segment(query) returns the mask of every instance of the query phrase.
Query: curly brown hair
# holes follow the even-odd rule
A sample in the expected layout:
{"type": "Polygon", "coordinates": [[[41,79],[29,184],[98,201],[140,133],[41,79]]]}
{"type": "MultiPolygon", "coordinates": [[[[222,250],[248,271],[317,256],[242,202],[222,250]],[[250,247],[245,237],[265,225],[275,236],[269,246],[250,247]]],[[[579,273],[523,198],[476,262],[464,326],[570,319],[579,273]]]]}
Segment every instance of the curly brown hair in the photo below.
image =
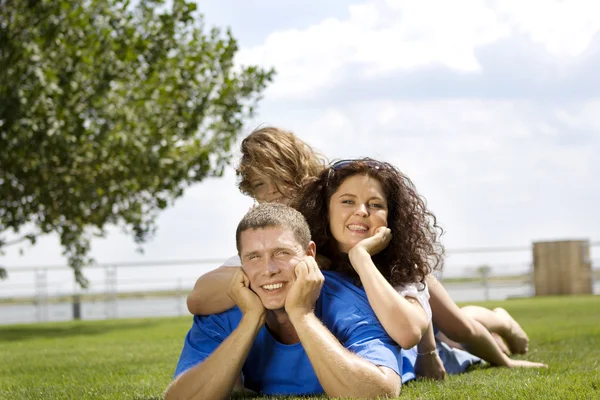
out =
{"type": "Polygon", "coordinates": [[[341,161],[322,171],[315,181],[308,184],[293,204],[305,217],[311,230],[312,240],[317,244],[317,252],[333,261],[330,269],[344,273],[358,280],[358,276],[349,262],[347,255],[340,252],[337,243],[330,230],[329,221],[329,203],[331,198],[345,179],[358,174],[367,175],[378,180],[381,184],[388,204],[388,226],[392,232],[392,238],[386,249],[372,257],[374,263],[386,279],[393,285],[423,282],[432,269],[442,269],[444,249],[440,241],[443,230],[437,223],[435,215],[427,209],[425,199],[419,196],[412,181],[393,165],[368,158],[341,161]]]}
{"type": "Polygon", "coordinates": [[[287,192],[289,196],[294,197],[325,168],[326,162],[325,157],[301,140],[291,132],[275,127],[264,127],[254,131],[242,141],[241,146],[242,156],[236,174],[239,180],[238,186],[241,192],[252,197],[255,195],[252,180],[258,177],[269,177],[278,185],[283,185],[288,191],[280,190],[281,193],[287,192]]]}

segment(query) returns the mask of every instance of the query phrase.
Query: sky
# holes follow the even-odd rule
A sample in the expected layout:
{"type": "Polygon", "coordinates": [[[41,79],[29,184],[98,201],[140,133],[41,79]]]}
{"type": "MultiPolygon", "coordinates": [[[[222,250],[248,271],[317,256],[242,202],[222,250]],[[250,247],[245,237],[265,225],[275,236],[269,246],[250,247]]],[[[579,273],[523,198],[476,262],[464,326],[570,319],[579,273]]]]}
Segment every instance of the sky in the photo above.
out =
{"type": "MultiPolygon", "coordinates": [[[[239,65],[257,64],[278,70],[274,82],[266,91],[255,118],[248,122],[242,137],[261,124],[287,128],[331,159],[367,156],[392,162],[411,178],[446,231],[442,241],[449,250],[470,247],[527,246],[539,240],[585,239],[600,242],[600,22],[600,2],[593,0],[554,1],[550,0],[360,1],[198,0],[208,26],[230,27],[240,46],[236,60],[239,65]]],[[[221,179],[210,179],[188,189],[183,197],[159,216],[157,234],[140,255],[131,238],[112,228],[107,238],[94,240],[92,254],[99,263],[117,262],[204,259],[225,259],[235,253],[234,233],[237,224],[253,202],[238,192],[232,166],[221,179]]],[[[25,266],[66,265],[56,236],[41,238],[34,247],[10,248],[0,260],[10,270],[25,266]]],[[[471,255],[450,254],[446,267],[450,269],[490,262],[494,265],[527,265],[531,253],[471,255]]],[[[593,250],[594,265],[600,265],[600,249],[593,250]]]]}

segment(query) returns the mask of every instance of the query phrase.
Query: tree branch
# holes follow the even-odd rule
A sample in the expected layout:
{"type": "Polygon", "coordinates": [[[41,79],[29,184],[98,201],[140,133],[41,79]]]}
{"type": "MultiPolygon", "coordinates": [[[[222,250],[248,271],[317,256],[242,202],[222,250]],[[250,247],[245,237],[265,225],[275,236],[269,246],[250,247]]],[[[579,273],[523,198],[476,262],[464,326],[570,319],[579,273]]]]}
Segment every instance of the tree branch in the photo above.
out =
{"type": "Polygon", "coordinates": [[[0,247],[5,247],[18,244],[24,241],[28,240],[32,243],[30,244],[35,244],[35,242],[38,236],[40,236],[40,233],[31,233],[20,237],[20,238],[9,241],[3,242],[5,241],[0,240],[0,247]]]}

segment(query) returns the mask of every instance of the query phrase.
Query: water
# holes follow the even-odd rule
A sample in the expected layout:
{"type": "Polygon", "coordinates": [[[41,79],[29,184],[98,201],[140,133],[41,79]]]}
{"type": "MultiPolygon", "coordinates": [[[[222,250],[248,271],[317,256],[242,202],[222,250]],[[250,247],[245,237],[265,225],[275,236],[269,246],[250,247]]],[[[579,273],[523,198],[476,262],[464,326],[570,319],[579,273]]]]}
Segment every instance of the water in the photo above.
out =
{"type": "MultiPolygon", "coordinates": [[[[168,297],[124,299],[118,299],[110,301],[81,302],[81,316],[83,320],[94,320],[116,318],[160,317],[189,315],[186,304],[186,299],[184,295],[168,297]]],[[[49,321],[54,322],[71,320],[73,315],[73,307],[71,303],[64,302],[62,303],[50,303],[37,306],[32,304],[8,305],[0,305],[0,324],[31,323],[41,321],[49,321]]],[[[486,300],[486,290],[483,286],[475,284],[449,284],[445,286],[452,298],[457,302],[480,301],[486,300]]],[[[503,300],[511,298],[528,297],[533,296],[533,286],[522,285],[505,285],[489,286],[489,300],[503,300]]],[[[594,286],[594,293],[600,295],[600,282],[596,282],[594,286]]]]}
{"type": "MultiPolygon", "coordinates": [[[[185,297],[161,297],[163,298],[131,299],[118,299],[114,302],[81,302],[81,319],[86,320],[97,320],[117,318],[160,317],[189,315],[187,309],[185,297]]],[[[0,324],[8,324],[29,323],[41,321],[55,322],[64,321],[69,321],[73,319],[73,307],[71,303],[65,302],[61,303],[53,303],[37,306],[30,304],[6,305],[0,305],[0,324]]]]}

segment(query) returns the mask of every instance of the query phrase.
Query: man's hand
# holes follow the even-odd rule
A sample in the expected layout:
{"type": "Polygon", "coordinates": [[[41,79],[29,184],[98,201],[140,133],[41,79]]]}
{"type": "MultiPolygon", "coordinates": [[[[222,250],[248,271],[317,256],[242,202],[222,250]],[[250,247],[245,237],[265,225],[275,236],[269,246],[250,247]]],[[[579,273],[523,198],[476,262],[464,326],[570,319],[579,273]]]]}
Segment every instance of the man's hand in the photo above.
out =
{"type": "Polygon", "coordinates": [[[240,267],[236,272],[231,281],[228,294],[240,309],[244,315],[252,315],[260,318],[261,324],[264,324],[266,311],[259,296],[250,289],[250,280],[240,267]]]}
{"type": "Polygon", "coordinates": [[[298,263],[295,268],[296,279],[289,290],[285,302],[285,308],[288,315],[298,314],[303,315],[313,311],[324,281],[324,277],[315,260],[312,256],[305,256],[303,260],[298,263]]]}
{"type": "Polygon", "coordinates": [[[391,229],[384,226],[378,228],[373,236],[364,239],[359,242],[350,249],[349,254],[350,258],[352,254],[358,252],[365,249],[367,253],[372,256],[380,252],[385,249],[391,240],[392,236],[391,229]]]}

